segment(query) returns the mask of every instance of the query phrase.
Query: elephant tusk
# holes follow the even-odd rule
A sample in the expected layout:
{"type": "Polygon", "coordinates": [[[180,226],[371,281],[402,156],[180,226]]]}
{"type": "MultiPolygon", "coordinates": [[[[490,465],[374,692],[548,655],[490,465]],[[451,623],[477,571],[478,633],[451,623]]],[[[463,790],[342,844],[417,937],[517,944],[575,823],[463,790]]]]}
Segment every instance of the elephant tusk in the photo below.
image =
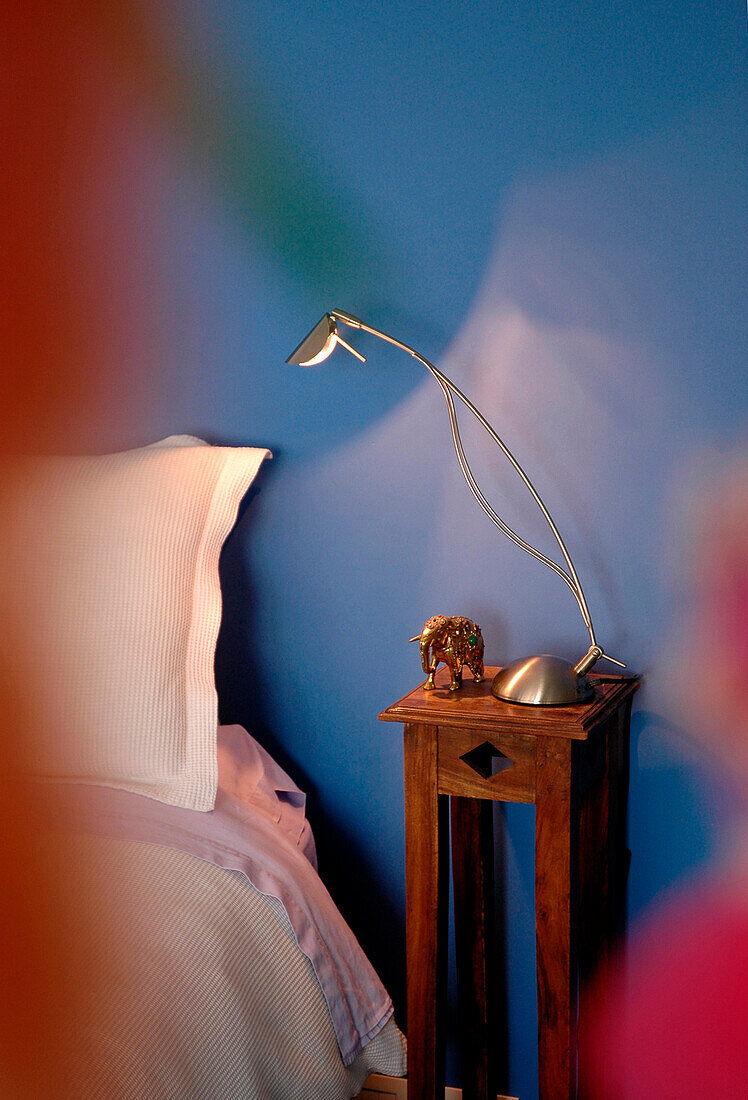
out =
{"type": "Polygon", "coordinates": [[[420,634],[409,639],[409,643],[415,642],[416,641],[420,641],[420,634]]]}

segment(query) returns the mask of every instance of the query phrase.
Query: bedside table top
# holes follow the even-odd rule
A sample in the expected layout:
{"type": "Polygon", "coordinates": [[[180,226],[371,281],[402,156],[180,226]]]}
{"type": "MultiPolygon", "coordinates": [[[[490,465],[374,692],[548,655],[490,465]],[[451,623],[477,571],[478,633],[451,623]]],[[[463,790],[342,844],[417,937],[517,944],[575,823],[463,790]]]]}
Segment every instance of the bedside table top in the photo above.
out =
{"type": "Polygon", "coordinates": [[[638,689],[639,681],[636,677],[589,673],[596,694],[589,701],[565,706],[547,706],[511,703],[495,698],[491,693],[491,685],[498,668],[485,667],[485,680],[476,685],[467,675],[461,689],[453,692],[449,690],[449,670],[444,666],[436,675],[437,690],[425,692],[422,683],[379,715],[379,720],[467,728],[500,730],[510,733],[518,733],[586,740],[591,730],[598,726],[638,689]]]}

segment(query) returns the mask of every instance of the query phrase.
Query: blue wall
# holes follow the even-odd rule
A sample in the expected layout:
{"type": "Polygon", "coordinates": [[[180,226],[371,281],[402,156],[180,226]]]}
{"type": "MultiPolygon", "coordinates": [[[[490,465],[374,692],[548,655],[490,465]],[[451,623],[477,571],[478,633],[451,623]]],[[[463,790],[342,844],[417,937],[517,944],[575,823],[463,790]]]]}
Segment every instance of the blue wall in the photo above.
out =
{"type": "MultiPolygon", "coordinates": [[[[404,1013],[402,765],[399,726],[378,724],[377,713],[419,681],[418,653],[406,643],[432,612],[465,613],[481,622],[491,664],[536,650],[581,656],[587,637],[566,586],[499,536],[460,481],[439,392],[413,361],[378,341],[358,339],[369,360],[364,368],[342,352],[317,370],[284,367],[284,359],[324,310],[338,305],[410,342],[439,364],[484,409],[535,480],[570,545],[603,645],[646,676],[632,728],[630,913],[634,915],[712,852],[723,807],[677,746],[662,687],[668,634],[678,626],[679,494],[708,454],[739,439],[746,411],[744,284],[745,164],[745,11],[741,0],[696,4],[583,2],[567,5],[396,0],[386,4],[173,0],[158,11],[158,34],[178,90],[167,111],[133,115],[128,156],[150,265],[161,287],[158,359],[146,393],[127,393],[127,341],[121,342],[122,412],[117,425],[91,425],[91,445],[128,446],[180,430],[221,442],[270,445],[274,453],[224,555],[226,609],[218,665],[223,717],[252,727],[309,792],[324,877],[404,1013]]],[[[509,977],[511,1092],[527,1099],[536,1093],[531,808],[514,807],[496,824],[504,839],[509,977]]],[[[552,552],[542,524],[497,454],[465,425],[479,480],[499,512],[531,541],[552,552]]]]}

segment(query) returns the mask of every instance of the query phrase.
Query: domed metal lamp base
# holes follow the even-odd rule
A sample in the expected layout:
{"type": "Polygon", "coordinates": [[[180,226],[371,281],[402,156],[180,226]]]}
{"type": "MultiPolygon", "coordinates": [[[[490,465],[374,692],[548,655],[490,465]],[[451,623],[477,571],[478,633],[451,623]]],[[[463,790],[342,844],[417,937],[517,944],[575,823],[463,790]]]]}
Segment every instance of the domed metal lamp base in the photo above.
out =
{"type": "Polygon", "coordinates": [[[519,659],[499,670],[492,683],[492,695],[507,702],[535,705],[568,705],[584,701],[592,696],[594,690],[586,674],[603,653],[598,646],[593,646],[576,665],[560,657],[544,655],[519,659]]]}

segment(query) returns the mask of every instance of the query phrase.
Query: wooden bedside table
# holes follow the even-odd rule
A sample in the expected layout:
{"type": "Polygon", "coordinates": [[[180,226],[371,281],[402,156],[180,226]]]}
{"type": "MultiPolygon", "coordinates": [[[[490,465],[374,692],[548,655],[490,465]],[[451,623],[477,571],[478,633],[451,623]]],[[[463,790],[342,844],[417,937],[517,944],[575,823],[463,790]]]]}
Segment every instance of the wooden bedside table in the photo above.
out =
{"type": "Polygon", "coordinates": [[[588,702],[563,707],[511,704],[494,698],[489,691],[496,669],[486,668],[486,680],[478,686],[467,678],[461,691],[449,692],[446,668],[437,673],[437,690],[426,693],[421,685],[381,713],[380,720],[404,722],[408,1059],[409,1100],[442,1100],[444,1093],[443,1007],[445,1002],[448,892],[448,802],[451,821],[459,1011],[466,1042],[464,1100],[494,1100],[498,1091],[492,1049],[496,1043],[487,966],[488,940],[493,892],[493,828],[491,801],[535,803],[535,890],[540,1100],[558,1100],[577,1096],[577,1055],[576,994],[578,980],[605,966],[612,943],[619,929],[628,862],[624,836],[629,764],[628,733],[632,697],[639,684],[637,678],[590,674],[596,695],[588,702]]]}

